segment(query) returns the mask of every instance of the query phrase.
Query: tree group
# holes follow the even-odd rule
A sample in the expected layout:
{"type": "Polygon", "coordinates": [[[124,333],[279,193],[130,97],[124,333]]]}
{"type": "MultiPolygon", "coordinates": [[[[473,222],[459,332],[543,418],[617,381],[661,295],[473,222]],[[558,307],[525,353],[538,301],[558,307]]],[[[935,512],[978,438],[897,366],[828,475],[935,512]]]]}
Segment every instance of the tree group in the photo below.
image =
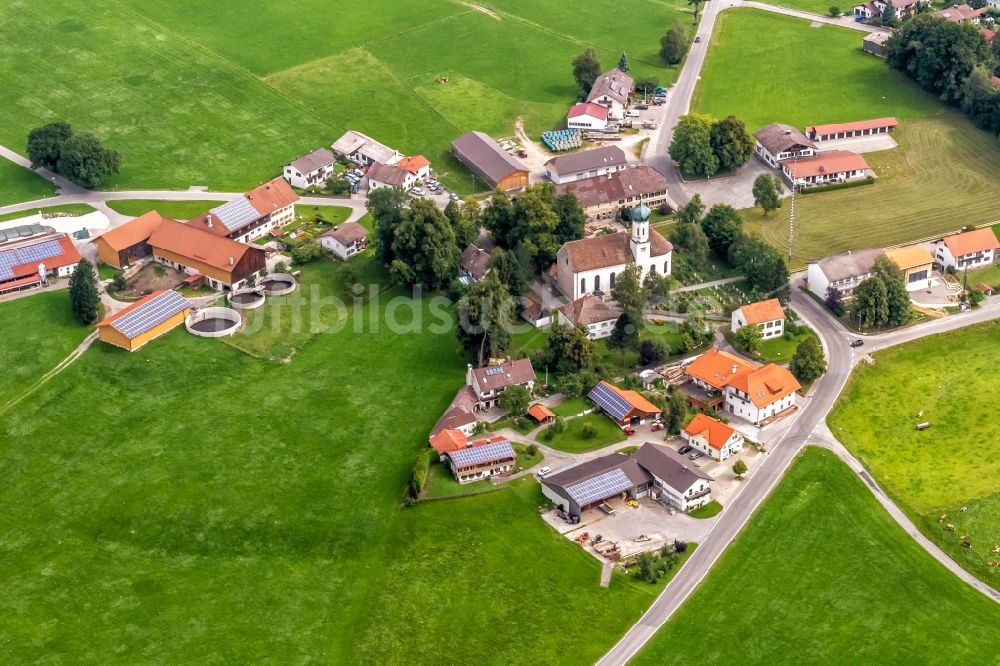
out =
{"type": "Polygon", "coordinates": [[[34,168],[43,167],[61,175],[80,186],[89,189],[95,189],[108,177],[119,172],[121,157],[118,152],[104,147],[99,139],[91,133],[74,134],[70,125],[65,122],[55,122],[34,129],[28,134],[27,152],[34,168]]]}
{"type": "Polygon", "coordinates": [[[513,202],[505,192],[499,191],[494,193],[482,214],[481,222],[490,232],[499,245],[512,251],[529,262],[532,269],[540,271],[552,264],[558,250],[565,242],[583,238],[586,216],[575,195],[568,193],[556,196],[555,187],[550,183],[541,183],[525,188],[513,202]]]}
{"type": "Polygon", "coordinates": [[[990,76],[1000,74],[1000,40],[994,39],[992,49],[976,25],[954,23],[926,14],[909,18],[886,42],[885,49],[888,65],[903,72],[945,102],[960,107],[976,125],[991,132],[1000,134],[1000,92],[991,85],[990,76]]]}
{"type": "Polygon", "coordinates": [[[681,21],[676,21],[664,35],[660,39],[660,44],[659,55],[662,62],[665,66],[669,66],[678,65],[683,59],[690,45],[687,29],[681,21]]]}
{"type": "Polygon", "coordinates": [[[595,50],[591,47],[590,46],[572,60],[572,71],[575,82],[576,81],[581,97],[586,97],[589,93],[598,76],[602,73],[601,66],[595,50]]]}
{"type": "Polygon", "coordinates": [[[720,171],[733,171],[746,163],[752,155],[754,146],[753,138],[747,131],[743,121],[731,115],[719,121],[709,115],[692,113],[681,117],[674,131],[673,140],[669,148],[669,153],[672,159],[677,162],[685,173],[697,176],[711,177],[720,171]]]}
{"type": "Polygon", "coordinates": [[[881,256],[873,264],[870,277],[861,282],[854,290],[851,314],[863,328],[897,327],[908,322],[911,315],[911,304],[902,273],[887,257],[881,256]]]}

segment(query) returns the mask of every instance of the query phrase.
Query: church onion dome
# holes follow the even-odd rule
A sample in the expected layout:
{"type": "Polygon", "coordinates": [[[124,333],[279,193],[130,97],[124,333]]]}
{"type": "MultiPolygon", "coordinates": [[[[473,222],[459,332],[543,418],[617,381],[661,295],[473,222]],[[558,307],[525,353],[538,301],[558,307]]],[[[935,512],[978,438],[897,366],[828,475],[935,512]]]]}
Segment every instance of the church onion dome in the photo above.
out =
{"type": "Polygon", "coordinates": [[[630,215],[632,222],[645,222],[649,220],[651,215],[651,210],[645,204],[640,202],[639,205],[633,208],[630,215]]]}

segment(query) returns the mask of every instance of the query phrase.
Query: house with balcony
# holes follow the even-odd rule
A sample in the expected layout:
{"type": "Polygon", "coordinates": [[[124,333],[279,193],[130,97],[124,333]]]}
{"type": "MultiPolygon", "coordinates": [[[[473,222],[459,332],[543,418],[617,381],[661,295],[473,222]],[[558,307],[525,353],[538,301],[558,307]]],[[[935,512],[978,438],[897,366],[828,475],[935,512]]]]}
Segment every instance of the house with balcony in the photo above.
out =
{"type": "Polygon", "coordinates": [[[951,267],[958,271],[979,268],[990,265],[994,262],[1000,249],[1000,245],[994,232],[990,227],[982,228],[947,236],[940,240],[935,242],[934,259],[935,263],[945,270],[951,267]]]}
{"type": "Polygon", "coordinates": [[[530,359],[524,359],[512,360],[508,357],[504,362],[475,368],[470,364],[467,369],[467,386],[473,391],[475,402],[472,408],[476,411],[484,411],[498,406],[500,395],[508,388],[519,385],[532,392],[536,378],[530,359]]]}
{"type": "Polygon", "coordinates": [[[640,447],[635,455],[636,462],[650,477],[648,488],[649,496],[684,512],[700,507],[712,501],[711,477],[695,465],[693,461],[682,456],[669,447],[647,442],[640,447]]]}
{"type": "Polygon", "coordinates": [[[733,455],[742,451],[744,442],[742,433],[722,422],[703,413],[698,413],[681,432],[681,437],[688,445],[720,462],[724,461],[733,455]]]}
{"type": "Polygon", "coordinates": [[[764,426],[794,411],[795,407],[795,393],[801,386],[791,373],[785,368],[772,363],[761,366],[742,359],[736,355],[713,348],[699,356],[685,368],[686,383],[681,385],[681,389],[695,406],[720,410],[742,418],[758,426],[764,426]]]}
{"type": "Polygon", "coordinates": [[[765,126],[753,133],[755,140],[755,153],[763,162],[772,167],[778,167],[780,163],[786,160],[807,158],[816,154],[817,148],[815,144],[795,128],[781,123],[773,123],[765,126]]]}

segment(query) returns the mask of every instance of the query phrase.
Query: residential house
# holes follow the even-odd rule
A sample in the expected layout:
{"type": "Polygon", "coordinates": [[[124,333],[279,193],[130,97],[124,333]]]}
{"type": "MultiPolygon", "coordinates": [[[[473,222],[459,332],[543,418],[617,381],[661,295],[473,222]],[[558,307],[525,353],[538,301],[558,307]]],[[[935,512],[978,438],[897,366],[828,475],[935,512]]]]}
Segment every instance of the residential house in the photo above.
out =
{"type": "MultiPolygon", "coordinates": [[[[882,134],[888,134],[894,131],[899,124],[895,117],[884,117],[874,119],[842,123],[819,125],[807,127],[805,135],[811,140],[818,143],[826,141],[850,138],[856,138],[882,134]]],[[[884,33],[870,33],[874,34],[886,34],[884,33]]]]}
{"type": "Polygon", "coordinates": [[[803,159],[784,161],[781,165],[781,173],[789,183],[799,188],[848,182],[873,177],[874,173],[861,155],[849,151],[835,150],[817,154],[803,159]]]}
{"type": "Polygon", "coordinates": [[[601,298],[592,294],[587,294],[576,300],[557,309],[559,324],[573,326],[580,325],[586,329],[589,339],[595,340],[609,337],[614,329],[615,324],[621,313],[607,305],[601,298]]]}
{"type": "Polygon", "coordinates": [[[368,229],[356,222],[345,222],[332,229],[325,232],[318,237],[320,245],[342,259],[347,259],[367,249],[367,241],[368,229]]]}
{"type": "Polygon", "coordinates": [[[684,512],[700,507],[712,501],[711,490],[712,478],[698,467],[690,460],[683,457],[667,446],[646,442],[636,451],[635,460],[639,467],[650,475],[651,481],[648,485],[648,493],[650,497],[684,512]]]}
{"type": "Polygon", "coordinates": [[[164,218],[155,210],[146,213],[127,222],[111,229],[96,237],[91,241],[97,248],[100,261],[112,267],[122,269],[146,257],[151,256],[152,251],[148,244],[148,239],[164,218]]]}
{"type": "Polygon", "coordinates": [[[604,130],[608,123],[608,119],[609,111],[608,107],[598,104],[586,102],[573,105],[570,110],[567,116],[567,128],[574,129],[598,131],[604,130]]]}
{"type": "Polygon", "coordinates": [[[682,439],[690,446],[720,462],[724,461],[733,455],[742,451],[744,442],[743,434],[726,424],[703,413],[698,413],[681,432],[682,439]]]}
{"type": "Polygon", "coordinates": [[[558,184],[576,181],[588,178],[593,178],[624,170],[627,165],[627,160],[624,152],[617,146],[603,146],[598,148],[566,154],[552,158],[545,163],[546,176],[553,182],[558,184]]]}
{"type": "Polygon", "coordinates": [[[721,405],[723,410],[761,427],[791,412],[795,406],[795,393],[801,386],[787,369],[772,363],[762,366],[750,363],[730,353],[712,349],[698,357],[685,368],[685,375],[700,391],[688,394],[698,406],[716,407],[721,405]],[[710,400],[701,400],[701,394],[707,394],[710,400]],[[699,403],[710,402],[707,406],[699,403]]]}
{"type": "Polygon", "coordinates": [[[371,192],[384,187],[395,187],[405,191],[410,189],[416,185],[417,179],[414,173],[396,165],[388,165],[374,164],[368,168],[367,175],[368,187],[371,192]]]}
{"type": "Polygon", "coordinates": [[[12,236],[12,231],[25,231],[31,235],[0,243],[0,293],[6,293],[40,286],[53,277],[69,277],[82,258],[69,236],[63,233],[55,233],[37,225],[23,225],[6,231],[5,238],[12,236]]]}
{"type": "Polygon", "coordinates": [[[431,443],[434,447],[434,438],[444,431],[452,430],[457,431],[467,437],[472,437],[478,422],[474,414],[477,399],[475,394],[469,386],[463,386],[456,394],[449,406],[433,427],[430,434],[431,443]]]}
{"type": "Polygon", "coordinates": [[[650,229],[649,219],[650,211],[643,203],[632,210],[632,231],[599,235],[566,243],[557,251],[556,266],[557,286],[562,293],[574,301],[590,293],[608,293],[615,288],[617,276],[633,261],[639,269],[642,278],[649,273],[660,273],[668,276],[671,272],[672,245],[655,230],[650,229]]]}
{"type": "Polygon", "coordinates": [[[428,159],[422,155],[404,157],[394,165],[403,169],[411,174],[417,181],[421,181],[430,177],[430,163],[428,159]]]}
{"type": "Polygon", "coordinates": [[[872,32],[866,34],[862,41],[862,50],[866,52],[881,58],[886,58],[885,48],[885,44],[891,35],[889,32],[872,32]]]}
{"type": "Polygon", "coordinates": [[[573,519],[579,519],[584,512],[614,500],[638,499],[647,495],[649,487],[653,482],[652,476],[638,464],[636,457],[631,457],[618,453],[611,453],[555,472],[541,479],[542,494],[551,501],[556,508],[566,513],[573,519]]]}
{"type": "Polygon", "coordinates": [[[237,289],[243,286],[250,276],[258,276],[265,267],[265,251],[261,248],[234,241],[224,236],[220,236],[194,226],[167,219],[163,219],[148,240],[154,261],[192,275],[203,275],[214,289],[237,289]]]}
{"type": "Polygon", "coordinates": [[[477,440],[469,441],[465,447],[446,452],[442,458],[458,482],[464,484],[491,478],[496,475],[509,474],[516,468],[516,453],[508,439],[501,437],[493,437],[477,440]]]}
{"type": "Polygon", "coordinates": [[[294,160],[284,167],[283,178],[293,187],[300,189],[306,189],[312,187],[324,187],[327,181],[334,173],[336,159],[333,153],[329,149],[321,148],[294,160]]]}
{"type": "Polygon", "coordinates": [[[466,284],[472,284],[486,277],[490,271],[489,265],[490,253],[472,244],[466,247],[461,256],[459,264],[459,280],[466,284]]]}
{"type": "Polygon", "coordinates": [[[453,155],[461,162],[482,182],[489,188],[506,191],[519,190],[528,186],[528,168],[521,162],[509,154],[494,140],[483,132],[469,131],[452,142],[453,155]]]}
{"type": "Polygon", "coordinates": [[[601,176],[590,177],[563,183],[556,185],[556,193],[560,195],[570,193],[575,195],[588,218],[592,220],[617,219],[622,209],[630,209],[642,203],[647,207],[655,209],[664,206],[675,207],[668,194],[666,178],[651,166],[638,166],[614,171],[601,176]]]}
{"type": "Polygon", "coordinates": [[[175,290],[158,290],[133,303],[124,309],[104,319],[96,325],[99,338],[103,341],[122,348],[130,352],[138,350],[147,343],[183,323],[191,308],[190,303],[175,290]]]}
{"type": "Polygon", "coordinates": [[[362,166],[369,166],[374,164],[389,165],[395,164],[403,158],[402,154],[362,133],[350,129],[336,141],[331,147],[334,153],[338,154],[362,166]]]}
{"type": "Polygon", "coordinates": [[[757,326],[761,330],[762,339],[766,340],[781,336],[784,332],[784,325],[785,315],[779,299],[770,299],[744,305],[734,310],[731,315],[731,331],[734,333],[744,326],[749,325],[757,326]]]}
{"type": "MultiPolygon", "coordinates": [[[[870,19],[876,17],[880,17],[883,13],[887,6],[887,0],[871,0],[871,1],[860,4],[854,6],[853,13],[856,18],[870,19]]],[[[920,5],[930,5],[930,0],[893,0],[892,3],[897,18],[902,18],[911,16],[916,14],[920,5]]]]}
{"type": "Polygon", "coordinates": [[[969,4],[962,4],[953,6],[934,12],[933,15],[953,23],[979,25],[981,20],[981,16],[987,11],[988,7],[985,5],[977,9],[972,8],[969,4]]]}
{"type": "Polygon", "coordinates": [[[243,243],[248,243],[292,222],[295,217],[294,204],[300,199],[283,178],[278,177],[251,190],[244,195],[215,208],[189,221],[189,225],[214,235],[228,238],[243,243]]]}
{"type": "Polygon", "coordinates": [[[886,254],[880,249],[861,249],[830,256],[807,265],[807,282],[809,290],[819,298],[825,300],[830,287],[839,292],[841,298],[849,298],[860,282],[870,277],[872,266],[877,258],[886,254]]]}
{"type": "Polygon", "coordinates": [[[957,270],[972,269],[990,265],[994,262],[1000,249],[1000,244],[991,227],[984,227],[975,230],[947,236],[936,242],[935,261],[943,270],[952,267],[957,270]]]}
{"type": "Polygon", "coordinates": [[[656,418],[662,414],[661,409],[642,396],[639,392],[632,390],[624,390],[606,381],[602,381],[588,393],[588,398],[600,407],[603,412],[622,426],[642,424],[647,420],[656,418]]]}
{"type": "Polygon", "coordinates": [[[616,68],[606,73],[599,75],[595,81],[585,101],[608,108],[608,120],[620,120],[624,118],[625,109],[629,105],[634,89],[634,82],[631,76],[616,68]]]}
{"type": "Polygon", "coordinates": [[[771,123],[754,132],[755,142],[755,154],[769,166],[778,167],[781,162],[795,158],[799,159],[811,157],[817,153],[816,145],[796,129],[788,125],[777,123],[771,123]]]}
{"type": "Polygon", "coordinates": [[[930,287],[930,279],[933,268],[934,258],[923,245],[913,245],[899,248],[888,248],[884,250],[885,254],[902,272],[907,290],[912,291],[930,287]]]}
{"type": "Polygon", "coordinates": [[[475,368],[470,364],[467,370],[466,384],[473,390],[475,397],[474,411],[483,411],[499,405],[499,397],[506,389],[517,385],[525,387],[529,392],[533,391],[536,376],[530,360],[526,359],[510,360],[509,358],[501,363],[475,368]]]}

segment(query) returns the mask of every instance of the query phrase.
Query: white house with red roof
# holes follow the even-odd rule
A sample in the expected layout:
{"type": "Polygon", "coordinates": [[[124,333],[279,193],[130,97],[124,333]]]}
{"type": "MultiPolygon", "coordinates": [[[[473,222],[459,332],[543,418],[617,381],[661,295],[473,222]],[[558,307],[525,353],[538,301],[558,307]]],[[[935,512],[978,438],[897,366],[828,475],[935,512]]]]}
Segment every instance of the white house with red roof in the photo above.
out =
{"type": "Polygon", "coordinates": [[[589,339],[594,340],[610,337],[618,318],[621,312],[607,305],[602,298],[592,294],[588,294],[557,309],[558,320],[560,324],[572,326],[581,325],[586,329],[589,339]]]}
{"type": "Polygon", "coordinates": [[[398,161],[395,166],[399,167],[412,174],[418,180],[423,180],[430,177],[430,163],[428,159],[422,155],[408,156],[398,161]]]}
{"type": "Polygon", "coordinates": [[[731,315],[731,331],[735,333],[745,325],[755,325],[760,329],[763,339],[767,340],[783,335],[785,315],[778,298],[747,304],[733,311],[731,315]]]}
{"type": "MultiPolygon", "coordinates": [[[[853,13],[855,17],[860,17],[866,19],[881,16],[888,4],[886,0],[871,0],[873,1],[858,4],[853,7],[853,13]]],[[[892,4],[897,18],[907,17],[916,14],[920,5],[930,6],[930,0],[893,0],[892,4]]]]}
{"type": "Polygon", "coordinates": [[[609,107],[598,104],[589,102],[582,102],[572,106],[567,116],[567,128],[573,129],[590,130],[602,130],[606,128],[608,122],[609,112],[609,107]]]}
{"type": "Polygon", "coordinates": [[[873,177],[874,173],[861,155],[850,151],[835,150],[817,154],[811,157],[781,163],[781,172],[787,181],[801,188],[814,186],[843,183],[873,177]]]}
{"type": "Polygon", "coordinates": [[[683,383],[680,388],[696,406],[704,408],[718,408],[758,425],[763,426],[791,412],[795,405],[795,393],[802,386],[787,369],[772,363],[762,366],[758,366],[735,355],[714,348],[699,356],[685,368],[685,375],[696,390],[686,389],[683,383]]]}
{"type": "Polygon", "coordinates": [[[972,269],[990,265],[994,262],[1000,249],[1000,244],[991,227],[986,227],[945,237],[934,244],[936,247],[934,255],[935,262],[945,269],[953,267],[957,270],[972,269]]]}
{"type": "Polygon", "coordinates": [[[722,422],[703,413],[698,413],[681,432],[682,439],[690,446],[720,462],[743,450],[744,439],[743,434],[722,422]]]}
{"type": "MultiPolygon", "coordinates": [[[[66,233],[48,233],[44,232],[0,244],[0,294],[39,286],[52,277],[69,277],[82,257],[66,233]]],[[[34,228],[26,227],[30,232],[34,228]]]]}
{"type": "Polygon", "coordinates": [[[498,475],[512,473],[516,466],[516,452],[507,438],[496,436],[471,440],[459,429],[446,429],[431,437],[430,444],[438,454],[439,460],[445,464],[460,484],[471,483],[498,475]]]}
{"type": "Polygon", "coordinates": [[[300,199],[283,177],[277,177],[249,191],[243,195],[210,210],[190,220],[187,224],[217,236],[223,236],[242,243],[248,243],[292,222],[295,216],[294,204],[300,199]]]}
{"type": "Polygon", "coordinates": [[[498,405],[500,396],[506,389],[516,385],[525,387],[528,391],[532,393],[536,377],[530,359],[522,359],[512,360],[508,357],[504,362],[475,368],[470,364],[467,370],[466,384],[473,392],[475,399],[474,409],[479,411],[486,410],[498,405]]]}

